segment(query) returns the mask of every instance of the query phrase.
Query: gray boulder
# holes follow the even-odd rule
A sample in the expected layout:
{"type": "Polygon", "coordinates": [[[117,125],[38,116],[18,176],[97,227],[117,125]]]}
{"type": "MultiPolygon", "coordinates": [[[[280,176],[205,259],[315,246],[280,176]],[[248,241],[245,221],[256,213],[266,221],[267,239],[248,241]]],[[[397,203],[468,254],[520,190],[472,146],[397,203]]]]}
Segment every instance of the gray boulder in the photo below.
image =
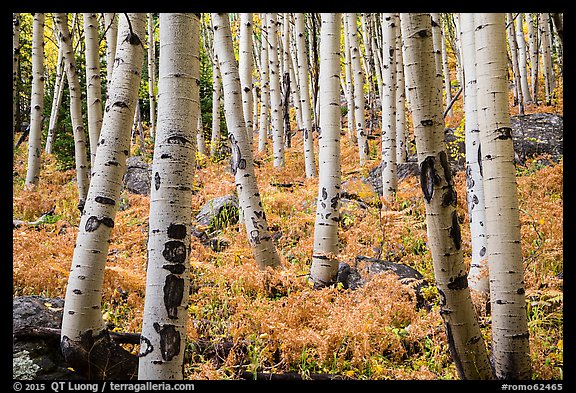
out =
{"type": "Polygon", "coordinates": [[[226,226],[236,224],[239,219],[239,207],[238,198],[234,195],[230,194],[221,197],[217,197],[204,204],[200,211],[195,217],[195,224],[192,228],[192,234],[201,240],[203,244],[211,248],[215,251],[221,251],[229,245],[225,240],[218,237],[220,233],[226,226]]]}
{"type": "Polygon", "coordinates": [[[143,162],[140,156],[132,156],[127,158],[126,166],[126,172],[123,180],[125,188],[130,192],[135,194],[148,195],[150,194],[151,180],[152,177],[151,172],[151,165],[143,162]]]}

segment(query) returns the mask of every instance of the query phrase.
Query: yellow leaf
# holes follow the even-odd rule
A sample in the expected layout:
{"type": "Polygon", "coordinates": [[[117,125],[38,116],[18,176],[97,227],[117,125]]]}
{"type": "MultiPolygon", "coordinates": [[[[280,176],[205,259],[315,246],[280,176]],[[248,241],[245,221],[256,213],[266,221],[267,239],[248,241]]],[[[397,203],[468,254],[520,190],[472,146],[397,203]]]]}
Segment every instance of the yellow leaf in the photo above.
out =
{"type": "Polygon", "coordinates": [[[557,344],[557,348],[559,349],[563,349],[563,341],[562,339],[558,341],[557,344]]]}

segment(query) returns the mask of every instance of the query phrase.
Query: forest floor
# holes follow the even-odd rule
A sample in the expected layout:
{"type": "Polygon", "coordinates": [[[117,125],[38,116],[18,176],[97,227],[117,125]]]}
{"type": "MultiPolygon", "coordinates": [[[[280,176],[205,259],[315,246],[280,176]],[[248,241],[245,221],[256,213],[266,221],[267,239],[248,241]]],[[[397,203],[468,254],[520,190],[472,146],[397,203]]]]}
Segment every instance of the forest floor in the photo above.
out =
{"type": "MultiPolygon", "coordinates": [[[[240,224],[228,222],[218,235],[224,249],[216,252],[192,235],[191,270],[191,289],[185,363],[185,379],[237,379],[246,374],[295,372],[305,378],[315,374],[332,374],[351,379],[459,379],[450,355],[434,284],[424,293],[432,309],[417,309],[413,291],[392,274],[380,273],[354,291],[338,285],[315,291],[307,280],[312,255],[317,179],[305,179],[301,135],[295,135],[292,147],[287,149],[285,168],[273,168],[271,152],[255,155],[257,177],[263,204],[285,270],[259,272],[240,224]]],[[[563,162],[544,165],[536,156],[517,166],[517,176],[533,379],[563,379],[563,162]]],[[[29,222],[54,209],[42,225],[22,225],[13,229],[13,296],[32,295],[64,297],[79,221],[74,170],[61,170],[54,158],[44,155],[38,192],[25,190],[26,142],[14,153],[13,218],[29,222]]],[[[342,178],[349,192],[359,196],[365,204],[347,204],[343,210],[339,235],[341,247],[340,260],[357,267],[356,256],[376,257],[404,264],[418,270],[431,285],[434,281],[431,256],[427,246],[425,208],[417,176],[410,176],[399,182],[396,199],[387,204],[362,180],[379,162],[379,138],[370,141],[371,161],[360,170],[357,151],[342,132],[342,178]]],[[[149,196],[133,194],[124,189],[111,238],[103,290],[103,316],[113,331],[140,332],[145,290],[149,196]]],[[[216,162],[199,156],[195,176],[194,215],[212,198],[235,193],[235,184],[227,159],[216,162]]],[[[455,176],[464,260],[469,263],[471,250],[464,171],[455,176]]],[[[490,314],[480,299],[476,301],[480,326],[489,349],[491,337],[490,314]]],[[[447,119],[447,126],[459,127],[462,107],[454,106],[455,116],[447,119]]],[[[526,112],[563,112],[557,107],[528,107],[526,112]]],[[[144,161],[151,162],[153,145],[148,141],[144,161]]],[[[136,354],[139,346],[125,346],[136,354]]]]}

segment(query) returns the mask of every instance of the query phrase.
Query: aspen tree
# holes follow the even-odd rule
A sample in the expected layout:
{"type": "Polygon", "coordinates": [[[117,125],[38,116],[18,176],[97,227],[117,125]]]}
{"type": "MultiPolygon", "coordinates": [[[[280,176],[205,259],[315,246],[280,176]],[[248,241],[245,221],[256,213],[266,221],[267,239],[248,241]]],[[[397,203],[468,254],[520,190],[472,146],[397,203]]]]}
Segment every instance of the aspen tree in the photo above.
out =
{"type": "Polygon", "coordinates": [[[278,44],[277,25],[276,21],[277,17],[277,13],[266,13],[267,28],[268,62],[269,66],[270,98],[271,120],[272,132],[273,156],[273,163],[274,167],[284,167],[284,134],[283,113],[280,84],[280,75],[278,51],[278,44]]]}
{"type": "Polygon", "coordinates": [[[519,109],[519,114],[522,115],[524,114],[524,100],[522,92],[518,62],[518,53],[516,41],[516,37],[514,27],[514,22],[511,13],[507,13],[507,18],[506,18],[508,42],[510,51],[510,56],[512,64],[512,69],[514,85],[514,89],[515,95],[519,109]]]}
{"type": "MultiPolygon", "coordinates": [[[[441,47],[442,67],[444,86],[446,96],[445,100],[447,106],[452,100],[452,91],[450,75],[450,70],[448,62],[448,58],[445,35],[441,32],[441,47]]],[[[452,107],[450,107],[447,114],[449,117],[453,115],[452,107]]],[[[439,30],[442,31],[442,29],[439,30]]]]}
{"type": "Polygon", "coordinates": [[[460,379],[492,379],[493,375],[485,345],[476,317],[470,294],[467,278],[467,269],[463,260],[461,235],[458,216],[456,210],[456,193],[444,141],[444,129],[441,80],[436,76],[430,14],[414,14],[401,13],[401,25],[403,40],[405,44],[404,53],[406,85],[412,112],[417,154],[420,171],[420,181],[425,202],[428,243],[432,256],[436,285],[441,298],[440,313],[444,321],[450,352],[455,364],[460,379]]]}
{"type": "Polygon", "coordinates": [[[83,211],[89,187],[89,176],[86,146],[86,140],[82,117],[81,102],[81,91],[76,63],[74,56],[70,32],[67,22],[67,14],[63,13],[55,13],[54,18],[58,31],[60,37],[59,41],[63,48],[63,53],[65,64],[65,69],[69,86],[70,104],[70,111],[71,115],[75,150],[75,159],[78,194],[79,201],[78,206],[79,210],[83,211]]]}
{"type": "MultiPolygon", "coordinates": [[[[53,99],[51,108],[51,112],[45,146],[45,151],[48,155],[52,153],[53,144],[60,107],[64,90],[64,84],[66,80],[63,71],[64,66],[63,61],[63,52],[61,44],[58,50],[58,57],[56,65],[56,72],[53,95],[53,99]]],[[[55,34],[57,40],[58,34],[55,34]]]]}
{"type": "Polygon", "coordinates": [[[139,359],[138,379],[183,379],[183,362],[185,349],[188,300],[190,280],[190,241],[192,221],[192,182],[195,163],[195,135],[200,67],[200,14],[160,13],[160,54],[158,88],[158,117],[152,168],[153,182],[150,194],[150,204],[146,292],[139,359]]]}
{"type": "Polygon", "coordinates": [[[435,60],[435,68],[437,77],[440,78],[442,77],[442,30],[440,22],[440,13],[431,13],[430,16],[431,16],[432,32],[435,60]]]}
{"type": "Polygon", "coordinates": [[[345,78],[347,106],[348,133],[350,140],[353,144],[358,144],[358,139],[356,133],[354,102],[354,88],[352,70],[352,65],[349,40],[348,18],[344,16],[344,45],[345,69],[345,78]]]}
{"type": "Polygon", "coordinates": [[[306,178],[314,177],[317,175],[314,148],[312,129],[311,104],[310,99],[308,75],[308,59],[306,55],[306,46],[305,31],[304,14],[300,13],[294,14],[295,24],[295,28],[298,63],[298,72],[300,91],[300,95],[302,115],[304,155],[306,178]]]}
{"type": "Polygon", "coordinates": [[[526,13],[526,18],[528,34],[528,47],[530,62],[531,86],[531,93],[534,104],[538,104],[538,95],[539,87],[538,83],[539,65],[539,56],[538,33],[538,14],[530,13],[526,13]]]}
{"type": "Polygon", "coordinates": [[[397,26],[396,33],[396,100],[396,163],[401,164],[407,162],[407,144],[406,137],[407,133],[406,116],[406,97],[404,75],[404,66],[402,50],[402,40],[399,14],[395,14],[397,26]]]}
{"type": "Polygon", "coordinates": [[[241,88],[238,67],[234,54],[228,14],[224,13],[212,13],[212,18],[214,25],[214,46],[223,76],[224,110],[232,151],[231,167],[235,177],[239,203],[243,216],[249,243],[255,260],[260,269],[264,270],[269,266],[273,268],[281,267],[281,263],[268,227],[266,217],[262,205],[254,170],[252,151],[247,140],[246,128],[242,109],[241,96],[241,88]]]}
{"type": "Polygon", "coordinates": [[[394,14],[388,13],[382,14],[382,29],[383,55],[382,76],[383,82],[381,95],[382,113],[382,162],[381,166],[382,182],[382,194],[384,198],[390,202],[394,196],[397,187],[396,168],[396,75],[396,60],[395,56],[396,48],[396,23],[394,14]]]}
{"type": "Polygon", "coordinates": [[[99,39],[97,16],[95,13],[83,13],[85,41],[86,72],[86,92],[89,142],[90,146],[90,154],[91,166],[93,167],[96,154],[97,145],[101,127],[103,114],[100,72],[99,39]]]}
{"type": "Polygon", "coordinates": [[[247,130],[247,135],[250,141],[252,140],[252,135],[253,123],[252,125],[253,101],[252,92],[253,88],[252,79],[253,61],[253,57],[252,53],[253,47],[252,41],[253,29],[252,25],[253,21],[253,13],[240,13],[240,31],[239,54],[239,70],[242,88],[242,101],[243,109],[247,130]]]}
{"type": "Polygon", "coordinates": [[[148,37],[147,58],[148,82],[149,108],[149,118],[150,122],[149,126],[151,139],[154,141],[156,125],[156,96],[155,92],[156,82],[156,54],[154,32],[154,14],[150,12],[147,16],[147,33],[148,37]]]}
{"type": "Polygon", "coordinates": [[[213,61],[212,72],[213,81],[212,96],[212,127],[210,147],[210,156],[215,157],[218,151],[221,141],[220,110],[221,112],[221,72],[218,63],[217,53],[212,54],[213,61]]]}
{"type": "Polygon", "coordinates": [[[522,95],[526,103],[532,102],[528,81],[527,68],[527,47],[525,38],[524,33],[523,13],[518,13],[515,19],[515,29],[517,46],[518,54],[518,63],[520,75],[520,80],[522,92],[522,95]]]}
{"type": "Polygon", "coordinates": [[[354,85],[354,113],[359,151],[360,165],[362,167],[366,164],[369,157],[369,147],[366,133],[364,108],[365,104],[364,93],[364,76],[361,65],[361,53],[358,41],[357,13],[347,13],[346,16],[348,20],[349,36],[349,40],[352,64],[352,70],[354,85]]]}
{"type": "Polygon", "coordinates": [[[549,20],[549,13],[541,13],[539,19],[539,32],[541,49],[542,59],[542,64],[544,79],[545,96],[547,105],[551,104],[553,92],[555,88],[554,80],[554,76],[551,53],[551,44],[549,20]]]}
{"type": "Polygon", "coordinates": [[[114,66],[114,61],[116,53],[117,41],[118,27],[117,14],[113,13],[104,13],[105,32],[106,46],[106,79],[107,83],[106,88],[106,94],[108,94],[109,89],[112,77],[112,74],[114,66]]]}
{"type": "Polygon", "coordinates": [[[44,70],[44,37],[45,13],[33,13],[33,20],[32,43],[32,81],[30,109],[30,131],[29,136],[27,170],[25,184],[27,188],[35,189],[38,185],[40,172],[41,151],[41,144],[44,102],[44,85],[45,81],[44,70]]]}
{"type": "Polygon", "coordinates": [[[13,139],[16,128],[18,96],[18,81],[20,58],[20,45],[19,41],[20,31],[20,26],[21,18],[19,13],[13,13],[13,96],[13,121],[12,125],[13,129],[13,139]]]}
{"type": "Polygon", "coordinates": [[[474,31],[474,13],[461,13],[459,19],[461,26],[461,37],[465,86],[464,90],[465,134],[466,175],[467,205],[471,238],[471,259],[468,279],[470,288],[484,294],[489,294],[489,289],[486,236],[485,210],[483,180],[479,158],[481,153],[480,132],[478,124],[476,61],[476,53],[474,31]]]}
{"type": "Polygon", "coordinates": [[[262,40],[260,64],[261,84],[261,93],[260,114],[259,127],[258,150],[260,152],[265,152],[266,147],[270,122],[270,118],[269,114],[270,110],[270,93],[268,47],[268,27],[266,14],[262,14],[261,18],[262,22],[261,32],[262,40]]]}
{"type": "Polygon", "coordinates": [[[529,343],[522,258],[520,223],[514,161],[514,152],[508,107],[508,81],[506,48],[505,15],[500,13],[479,13],[474,16],[477,72],[478,99],[478,122],[480,130],[481,158],[485,203],[487,252],[490,282],[490,293],[492,324],[492,355],[496,377],[500,379],[531,379],[531,371],[529,343]]]}
{"type": "Polygon", "coordinates": [[[289,56],[290,60],[290,65],[289,69],[290,75],[290,83],[292,102],[295,109],[295,113],[297,128],[300,132],[304,128],[303,124],[302,105],[301,106],[302,100],[300,97],[300,86],[298,74],[298,68],[299,70],[296,45],[295,32],[294,24],[295,24],[293,13],[288,14],[289,26],[288,30],[290,50],[289,56]]]}
{"type": "Polygon", "coordinates": [[[338,234],[340,203],[341,172],[340,135],[340,60],[340,31],[342,14],[336,13],[324,13],[320,15],[322,20],[320,44],[320,126],[322,131],[319,140],[319,169],[318,192],[314,233],[314,245],[310,275],[310,279],[316,289],[333,284],[336,280],[338,269],[338,234]]]}
{"type": "MultiPolygon", "coordinates": [[[[94,342],[107,337],[107,332],[101,311],[102,291],[105,264],[108,253],[110,235],[113,227],[130,145],[130,133],[133,122],[144,55],[143,42],[145,30],[145,14],[131,14],[122,14],[119,20],[119,37],[116,57],[117,61],[110,85],[110,89],[105,108],[100,138],[90,186],[81,218],[67,286],[61,333],[61,347],[65,358],[77,370],[96,378],[104,378],[128,365],[125,358],[119,355],[124,352],[110,354],[108,358],[102,358],[102,353],[96,350],[92,351],[94,342]],[[88,357],[79,363],[79,357],[88,357]]],[[[65,14],[56,14],[56,20],[65,24],[65,14]]]]}

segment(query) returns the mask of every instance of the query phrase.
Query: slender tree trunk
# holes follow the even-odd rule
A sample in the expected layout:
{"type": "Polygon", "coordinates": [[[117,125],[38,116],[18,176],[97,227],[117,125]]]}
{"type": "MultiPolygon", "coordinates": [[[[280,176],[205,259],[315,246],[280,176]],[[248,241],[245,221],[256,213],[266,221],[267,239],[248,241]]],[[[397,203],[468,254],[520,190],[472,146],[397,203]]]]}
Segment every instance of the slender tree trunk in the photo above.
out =
{"type": "Polygon", "coordinates": [[[306,44],[305,33],[304,14],[300,13],[295,13],[295,20],[296,43],[298,58],[298,69],[300,92],[302,114],[305,169],[306,177],[309,178],[317,176],[313,139],[312,128],[311,106],[309,90],[308,71],[308,59],[306,55],[306,44]]]}
{"type": "Polygon", "coordinates": [[[13,124],[12,122],[13,140],[17,127],[18,97],[18,81],[20,58],[20,42],[19,44],[20,28],[21,18],[19,13],[13,13],[13,118],[12,116],[13,124]]]}
{"type": "MultiPolygon", "coordinates": [[[[124,14],[119,19],[119,43],[116,55],[117,61],[110,85],[109,97],[106,106],[92,179],[83,213],[81,217],[67,286],[61,333],[61,343],[62,351],[69,364],[89,378],[104,379],[120,373],[123,379],[127,377],[124,367],[135,374],[137,361],[135,357],[120,349],[105,356],[98,345],[106,335],[106,329],[101,310],[101,294],[106,260],[109,248],[110,235],[113,228],[130,144],[130,134],[138,92],[144,55],[142,42],[145,32],[145,14],[124,14]]],[[[56,14],[56,20],[65,25],[65,14],[56,14]]]]}
{"type": "Polygon", "coordinates": [[[406,97],[404,75],[404,64],[402,50],[402,39],[399,14],[396,14],[397,27],[396,46],[396,158],[397,164],[401,164],[407,162],[407,143],[406,138],[407,134],[406,113],[406,97]]]}
{"type": "Polygon", "coordinates": [[[518,63],[518,53],[516,41],[516,35],[514,29],[514,23],[512,13],[507,13],[507,30],[508,40],[510,52],[510,57],[512,64],[513,79],[514,83],[514,87],[516,94],[517,100],[517,104],[519,108],[519,115],[524,115],[524,101],[520,79],[520,75],[518,63]]]}
{"type": "Polygon", "coordinates": [[[437,77],[434,60],[430,14],[411,14],[401,13],[402,36],[405,44],[406,84],[412,111],[420,174],[420,180],[425,202],[428,243],[432,255],[436,284],[441,297],[441,308],[440,313],[444,321],[449,344],[449,349],[461,379],[492,379],[493,375],[481,331],[477,322],[470,294],[466,273],[467,269],[463,260],[459,222],[456,210],[456,193],[453,182],[451,170],[445,149],[441,80],[437,77]]]}
{"type": "Polygon", "coordinates": [[[383,57],[382,76],[383,82],[381,95],[382,113],[382,162],[381,166],[382,184],[382,194],[384,198],[390,202],[395,195],[397,186],[396,169],[396,84],[395,76],[396,76],[396,23],[394,14],[388,13],[382,14],[382,27],[383,57]]]}
{"type": "Polygon", "coordinates": [[[480,133],[478,122],[476,61],[476,52],[474,30],[474,13],[461,13],[459,19],[461,26],[461,36],[464,74],[466,83],[464,91],[465,133],[466,177],[467,193],[467,205],[471,238],[472,253],[468,279],[470,288],[484,294],[489,294],[489,284],[487,252],[485,209],[483,180],[479,158],[481,154],[480,133]]]}
{"type": "Polygon", "coordinates": [[[363,167],[369,158],[369,147],[365,127],[365,119],[364,108],[365,104],[364,93],[364,77],[361,65],[361,54],[358,42],[357,17],[357,13],[347,13],[349,32],[349,40],[352,64],[352,70],[354,82],[354,101],[355,119],[359,152],[360,166],[363,167]]]}
{"type": "Polygon", "coordinates": [[[101,88],[98,26],[97,15],[94,13],[84,13],[84,31],[85,37],[86,77],[88,129],[90,152],[91,167],[93,167],[96,154],[97,145],[102,123],[103,114],[101,88]]]}
{"type": "Polygon", "coordinates": [[[33,13],[33,20],[32,43],[32,79],[30,113],[30,128],[28,150],[28,159],[27,172],[25,182],[25,186],[36,190],[39,181],[41,157],[41,147],[43,116],[44,100],[44,86],[45,82],[44,69],[44,37],[45,13],[33,13]]]}
{"type": "Polygon", "coordinates": [[[318,193],[314,234],[314,247],[310,272],[310,279],[316,288],[331,285],[336,281],[338,269],[338,234],[340,203],[341,173],[340,138],[340,85],[339,81],[340,69],[340,31],[342,15],[337,13],[322,13],[320,56],[320,108],[321,112],[320,125],[322,131],[319,140],[319,172],[318,193]]]}
{"type": "MultiPolygon", "coordinates": [[[[445,101],[447,106],[452,100],[452,89],[450,75],[450,70],[448,62],[448,56],[447,51],[446,40],[444,34],[442,33],[442,29],[440,29],[441,33],[441,48],[442,66],[443,76],[445,95],[445,101]]],[[[453,111],[451,107],[446,115],[453,116],[453,111]]],[[[437,22],[440,23],[440,21],[437,22]]]]}
{"type": "Polygon", "coordinates": [[[436,74],[438,78],[442,79],[442,30],[440,22],[440,13],[431,13],[432,33],[434,50],[435,66],[436,74]]]}
{"type": "Polygon", "coordinates": [[[147,58],[148,80],[149,109],[150,127],[150,136],[153,141],[155,137],[156,121],[156,96],[155,92],[156,84],[156,54],[154,34],[154,15],[150,12],[147,16],[147,23],[148,39],[147,58]]]}
{"type": "Polygon", "coordinates": [[[531,85],[531,93],[534,103],[538,105],[538,92],[539,88],[538,84],[539,62],[538,24],[538,14],[526,13],[526,18],[528,30],[528,46],[530,61],[531,85]]]}
{"type": "Polygon", "coordinates": [[[527,47],[523,27],[523,13],[519,13],[515,19],[515,28],[516,38],[518,53],[518,64],[520,75],[520,81],[522,93],[525,102],[528,103],[532,102],[532,99],[528,82],[527,67],[527,47]]]}
{"type": "Polygon", "coordinates": [[[543,68],[546,104],[551,105],[554,88],[554,75],[552,66],[551,49],[550,38],[549,17],[549,13],[541,13],[539,20],[539,29],[541,40],[540,39],[542,58],[542,68],[543,68]]]}
{"type": "Polygon", "coordinates": [[[508,93],[505,24],[504,14],[492,13],[481,13],[475,15],[478,103],[478,121],[480,129],[481,157],[486,213],[486,231],[489,269],[492,324],[492,352],[496,377],[500,379],[531,379],[531,370],[522,258],[520,223],[514,161],[514,153],[508,106],[508,93]]]}
{"type": "Polygon", "coordinates": [[[160,53],[158,95],[158,118],[152,170],[154,180],[150,195],[150,207],[146,293],[142,329],[138,379],[166,380],[183,378],[183,364],[186,341],[186,327],[188,316],[188,303],[190,280],[190,243],[192,220],[192,182],[195,165],[195,119],[197,115],[200,66],[200,14],[160,13],[160,53]]]}
{"type": "Polygon", "coordinates": [[[261,18],[262,20],[262,35],[261,58],[260,64],[261,76],[261,92],[260,115],[259,127],[258,150],[260,152],[265,152],[268,137],[270,118],[269,114],[270,110],[270,94],[269,67],[268,36],[269,34],[266,14],[262,14],[261,18]]]}
{"type": "Polygon", "coordinates": [[[349,38],[348,19],[345,15],[344,20],[344,42],[345,64],[346,96],[347,102],[348,133],[350,141],[354,144],[358,143],[356,132],[354,104],[354,88],[352,70],[352,65],[349,38]]]}
{"type": "Polygon", "coordinates": [[[271,120],[272,130],[273,155],[274,159],[273,163],[274,167],[284,167],[284,130],[282,100],[281,96],[278,51],[277,22],[276,24],[277,15],[275,12],[266,14],[268,38],[267,42],[268,46],[270,93],[271,120]]]}
{"type": "Polygon", "coordinates": [[[240,207],[243,215],[249,242],[255,260],[260,269],[281,267],[281,263],[268,227],[266,217],[262,205],[254,170],[254,164],[251,150],[246,135],[246,128],[241,103],[241,88],[238,67],[234,54],[228,14],[224,13],[213,13],[212,18],[214,25],[214,46],[219,62],[223,77],[223,83],[225,114],[232,150],[232,160],[231,165],[235,178],[240,207]]]}
{"type": "Polygon", "coordinates": [[[200,89],[195,89],[194,91],[198,96],[194,99],[196,107],[194,113],[196,118],[195,122],[197,125],[196,130],[196,141],[197,153],[201,156],[207,156],[208,154],[206,147],[202,118],[200,96],[200,89]]]}
{"type": "MultiPolygon", "coordinates": [[[[252,122],[253,106],[253,99],[252,94],[253,86],[252,81],[253,59],[253,46],[252,41],[253,29],[252,25],[253,21],[253,13],[240,13],[240,20],[239,65],[239,70],[242,88],[242,103],[248,138],[252,142],[252,132],[253,126],[252,122]]],[[[253,146],[251,142],[249,146],[253,146]]]]}
{"type": "Polygon", "coordinates": [[[118,27],[117,14],[113,13],[104,13],[105,28],[106,46],[106,95],[108,95],[108,93],[112,77],[112,73],[114,68],[114,61],[116,54],[117,43],[118,27]]]}
{"type": "Polygon", "coordinates": [[[67,78],[69,86],[70,100],[70,110],[72,121],[75,149],[75,156],[77,180],[79,202],[78,207],[80,211],[83,211],[89,187],[89,176],[86,146],[86,139],[82,116],[81,105],[81,91],[77,69],[72,46],[71,36],[67,22],[67,15],[64,13],[55,13],[55,20],[59,33],[60,38],[59,41],[63,48],[63,53],[67,78]]]}
{"type": "Polygon", "coordinates": [[[221,142],[220,112],[221,90],[221,72],[218,63],[217,53],[213,53],[213,62],[212,71],[213,79],[212,102],[212,128],[210,148],[210,156],[215,157],[219,149],[221,142]]]}
{"type": "MultiPolygon", "coordinates": [[[[64,89],[64,84],[66,80],[63,71],[64,66],[63,59],[63,52],[61,44],[58,50],[58,58],[56,66],[56,73],[51,110],[51,117],[50,115],[48,130],[45,147],[45,151],[48,155],[52,153],[52,148],[55,135],[58,117],[64,89]]],[[[58,34],[55,34],[57,40],[58,34]]]]}

